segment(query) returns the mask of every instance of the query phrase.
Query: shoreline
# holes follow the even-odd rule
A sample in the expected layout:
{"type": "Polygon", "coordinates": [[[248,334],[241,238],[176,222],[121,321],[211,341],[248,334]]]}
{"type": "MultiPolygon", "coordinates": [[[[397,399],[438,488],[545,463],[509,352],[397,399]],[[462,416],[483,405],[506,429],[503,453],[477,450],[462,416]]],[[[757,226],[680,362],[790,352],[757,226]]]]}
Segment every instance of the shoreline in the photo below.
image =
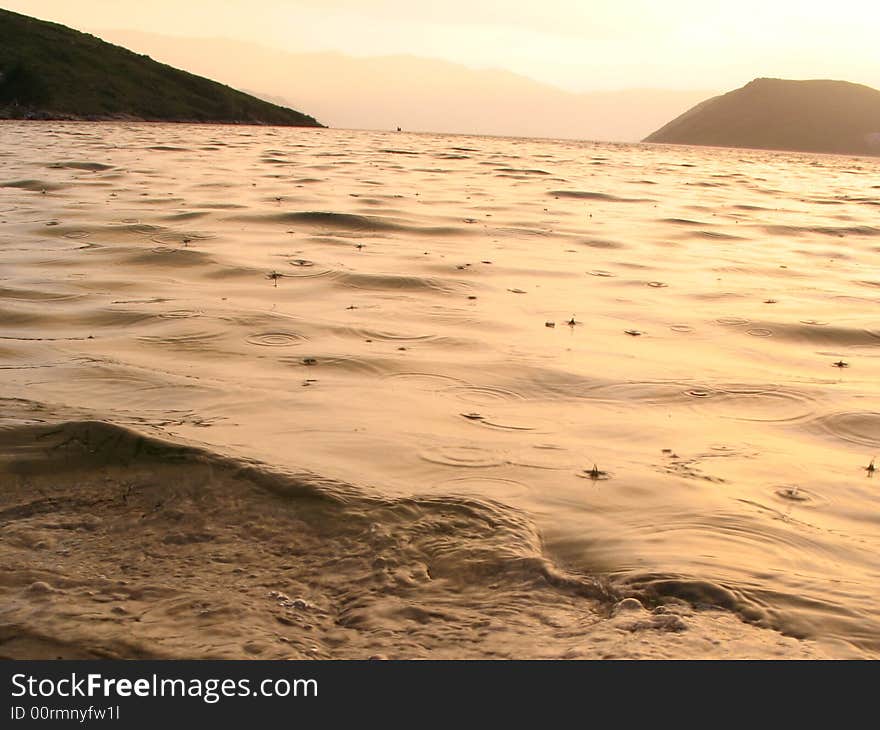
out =
{"type": "Polygon", "coordinates": [[[0,121],[17,122],[50,122],[55,121],[93,123],[108,122],[121,122],[183,124],[210,124],[239,126],[276,127],[290,127],[314,129],[326,129],[330,127],[317,122],[313,124],[297,124],[251,120],[197,119],[171,118],[167,119],[142,117],[134,115],[78,115],[50,112],[30,112],[20,116],[13,116],[3,111],[0,115],[0,121]]]}

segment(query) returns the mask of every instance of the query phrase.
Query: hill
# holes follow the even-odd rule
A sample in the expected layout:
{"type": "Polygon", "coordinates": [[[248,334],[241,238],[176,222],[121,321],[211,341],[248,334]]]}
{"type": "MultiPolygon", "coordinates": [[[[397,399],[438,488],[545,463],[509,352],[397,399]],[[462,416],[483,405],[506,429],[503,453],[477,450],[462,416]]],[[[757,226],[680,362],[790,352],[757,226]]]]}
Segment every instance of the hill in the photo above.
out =
{"type": "Polygon", "coordinates": [[[645,138],[645,142],[653,142],[863,155],[880,155],[880,92],[867,86],[836,80],[791,80],[760,78],[737,90],[704,101],[645,138]]]}
{"type": "Polygon", "coordinates": [[[322,126],[313,118],[299,112],[261,100],[218,83],[157,62],[144,56],[58,24],[50,23],[0,9],[0,118],[75,119],[103,120],[114,119],[264,124],[292,126],[322,126]]]}
{"type": "Polygon", "coordinates": [[[637,141],[669,119],[711,94],[711,90],[626,89],[575,93],[502,69],[478,69],[447,61],[408,55],[357,57],[335,52],[290,52],[250,42],[218,38],[185,38],[126,30],[94,29],[100,36],[168,63],[204,74],[260,96],[307,109],[333,127],[394,130],[398,125],[409,131],[628,141],[637,141]]]}

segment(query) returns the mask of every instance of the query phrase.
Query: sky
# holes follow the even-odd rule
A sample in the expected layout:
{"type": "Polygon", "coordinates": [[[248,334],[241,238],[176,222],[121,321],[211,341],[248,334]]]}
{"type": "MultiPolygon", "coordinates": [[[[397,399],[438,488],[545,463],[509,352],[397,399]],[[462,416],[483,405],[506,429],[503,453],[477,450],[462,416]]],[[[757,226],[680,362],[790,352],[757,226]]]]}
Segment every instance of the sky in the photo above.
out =
{"type": "Polygon", "coordinates": [[[358,56],[409,54],[455,61],[472,67],[508,69],[572,91],[638,88],[689,89],[733,89],[760,75],[788,78],[836,78],[880,87],[880,2],[873,0],[507,0],[214,0],[0,0],[1,7],[98,34],[101,29],[125,29],[193,37],[217,37],[253,41],[289,51],[337,51],[358,56]]]}

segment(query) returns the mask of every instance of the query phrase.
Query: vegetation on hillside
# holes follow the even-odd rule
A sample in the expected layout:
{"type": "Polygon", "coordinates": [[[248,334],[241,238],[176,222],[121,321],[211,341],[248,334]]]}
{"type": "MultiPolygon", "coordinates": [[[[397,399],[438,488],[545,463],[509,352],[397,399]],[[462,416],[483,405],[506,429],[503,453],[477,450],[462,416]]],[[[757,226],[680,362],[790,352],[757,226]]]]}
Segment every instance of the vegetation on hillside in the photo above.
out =
{"type": "Polygon", "coordinates": [[[267,102],[215,82],[157,62],[147,57],[57,24],[46,22],[0,9],[0,118],[75,119],[138,119],[142,120],[241,123],[299,126],[321,126],[314,118],[293,110],[267,102]]]}

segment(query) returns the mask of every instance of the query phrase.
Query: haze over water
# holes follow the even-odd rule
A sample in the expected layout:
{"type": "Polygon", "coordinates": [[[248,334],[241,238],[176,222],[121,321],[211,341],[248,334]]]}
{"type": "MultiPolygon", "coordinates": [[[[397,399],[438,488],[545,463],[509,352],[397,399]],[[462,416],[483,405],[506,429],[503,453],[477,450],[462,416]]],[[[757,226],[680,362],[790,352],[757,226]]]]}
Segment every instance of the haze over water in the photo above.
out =
{"type": "Polygon", "coordinates": [[[0,161],[0,360],[3,410],[0,423],[0,553],[4,656],[574,658],[626,657],[876,657],[880,651],[880,476],[865,468],[880,451],[880,275],[880,160],[753,151],[418,134],[180,125],[2,123],[0,161]]]}

